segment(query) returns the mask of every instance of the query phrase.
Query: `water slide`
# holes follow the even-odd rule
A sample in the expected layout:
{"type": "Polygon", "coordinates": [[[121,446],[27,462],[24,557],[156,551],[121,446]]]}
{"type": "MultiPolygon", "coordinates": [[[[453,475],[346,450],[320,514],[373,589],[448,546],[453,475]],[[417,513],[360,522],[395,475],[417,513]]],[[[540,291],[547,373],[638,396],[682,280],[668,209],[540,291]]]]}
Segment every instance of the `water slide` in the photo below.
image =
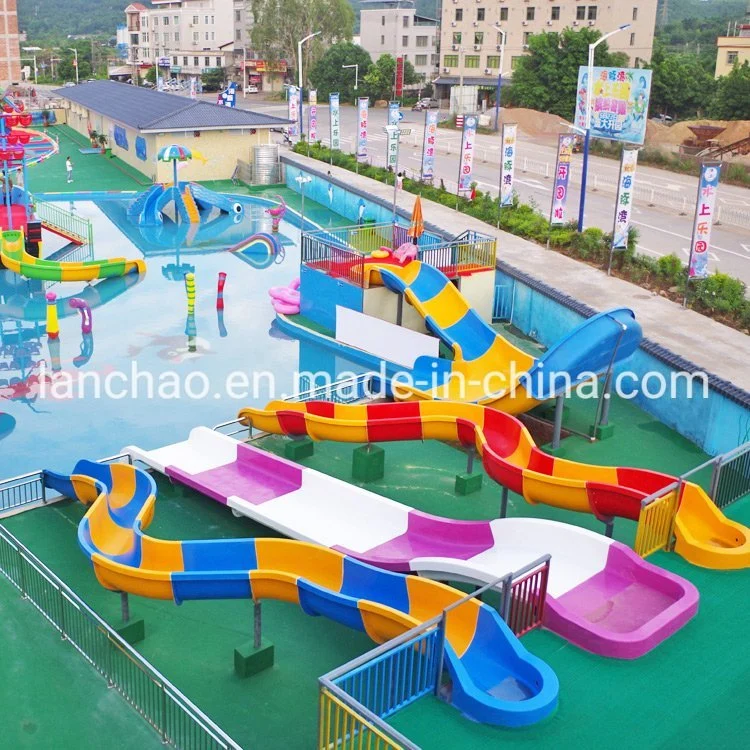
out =
{"type": "MultiPolygon", "coordinates": [[[[98,581],[107,589],[180,603],[187,600],[240,598],[275,599],[299,605],[308,615],[321,615],[366,633],[377,643],[390,639],[441,613],[443,609],[463,598],[463,593],[439,583],[374,568],[333,550],[303,542],[265,538],[185,541],[159,540],[144,533],[155,515],[156,486],[150,474],[128,464],[105,465],[84,460],[78,462],[70,476],[44,472],[45,485],[90,506],[78,528],[78,542],[93,564],[98,581]]],[[[473,599],[448,612],[446,624],[446,664],[453,681],[452,703],[471,718],[485,723],[519,726],[535,723],[549,715],[556,707],[559,685],[553,670],[528,652],[493,609],[473,599]]]]}
{"type": "Polygon", "coordinates": [[[200,214],[196,203],[190,190],[189,190],[187,186],[182,190],[182,198],[188,219],[190,224],[195,224],[200,222],[200,214]]]}
{"type": "Polygon", "coordinates": [[[231,215],[241,215],[244,210],[243,205],[222,194],[210,190],[195,182],[178,182],[176,191],[172,184],[156,183],[138,196],[128,208],[127,215],[132,221],[140,226],[157,226],[163,224],[163,211],[173,201],[175,205],[175,211],[186,223],[201,223],[200,210],[209,211],[214,208],[231,215]]]}
{"type": "Polygon", "coordinates": [[[144,273],[147,268],[143,259],[131,260],[120,258],[79,262],[58,262],[36,258],[26,252],[23,232],[17,230],[3,231],[0,243],[0,257],[5,267],[25,277],[50,281],[88,281],[97,279],[144,273]]]}
{"type": "MultiPolygon", "coordinates": [[[[402,572],[412,571],[439,580],[491,583],[513,571],[522,570],[547,553],[552,555],[543,614],[544,625],[577,645],[600,655],[633,659],[649,651],[687,622],[697,610],[698,593],[690,583],[646,562],[626,546],[591,531],[566,524],[536,519],[497,519],[492,521],[466,522],[430,515],[311,469],[303,467],[201,426],[192,430],[187,440],[149,452],[132,446],[124,449],[134,458],[233,510],[294,539],[319,544],[383,569],[402,572]]],[[[389,428],[394,436],[403,430],[395,418],[380,424],[383,434],[389,428]]],[[[358,425],[359,437],[365,440],[363,428],[358,425]]],[[[275,417],[268,413],[268,427],[275,417]]]]}
{"type": "Polygon", "coordinates": [[[393,263],[366,263],[365,274],[371,283],[381,283],[407,300],[424,319],[427,329],[442,340],[453,352],[453,360],[424,356],[418,357],[414,366],[414,387],[399,382],[399,390],[416,399],[434,399],[467,401],[487,405],[511,413],[521,413],[565,390],[569,382],[576,385],[596,373],[605,372],[611,363],[625,359],[636,350],[641,341],[642,331],[631,310],[619,308],[592,316],[559,341],[537,360],[516,347],[483,320],[449,279],[438,269],[417,260],[403,266],[393,263]]]}
{"type": "MultiPolygon", "coordinates": [[[[314,439],[363,443],[384,441],[437,439],[475,446],[490,477],[531,503],[541,503],[574,511],[591,513],[604,522],[617,517],[639,520],[642,499],[676,482],[676,477],[645,469],[588,465],[551,456],[539,450],[525,426],[513,416],[481,405],[434,401],[409,402],[393,404],[343,405],[326,402],[297,403],[273,401],[264,410],[249,408],[241,410],[239,416],[259,430],[277,434],[308,435],[314,439]]],[[[699,486],[686,481],[681,485],[678,510],[675,521],[676,552],[693,564],[716,569],[737,569],[750,567],[750,530],[726,518],[699,486]]]]}

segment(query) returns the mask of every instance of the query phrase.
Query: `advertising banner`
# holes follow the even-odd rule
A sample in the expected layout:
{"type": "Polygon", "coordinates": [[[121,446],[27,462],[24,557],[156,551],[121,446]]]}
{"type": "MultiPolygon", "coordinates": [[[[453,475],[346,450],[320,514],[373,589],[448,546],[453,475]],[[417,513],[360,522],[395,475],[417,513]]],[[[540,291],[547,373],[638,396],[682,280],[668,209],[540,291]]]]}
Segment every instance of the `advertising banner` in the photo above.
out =
{"type": "Polygon", "coordinates": [[[357,150],[356,154],[358,159],[363,160],[367,159],[368,120],[369,108],[369,97],[360,97],[358,100],[358,129],[357,150]]]}
{"type": "Polygon", "coordinates": [[[308,135],[308,139],[311,143],[317,140],[317,90],[310,90],[308,96],[309,110],[308,135]]]}
{"type": "Polygon", "coordinates": [[[513,187],[514,169],[516,149],[517,129],[517,124],[504,124],[502,130],[502,154],[501,161],[500,206],[506,206],[511,205],[513,200],[513,187]]]}
{"type": "Polygon", "coordinates": [[[386,157],[387,167],[394,171],[395,171],[398,162],[399,134],[398,128],[394,127],[389,127],[387,130],[387,153],[386,157]]]}
{"type": "Polygon", "coordinates": [[[400,112],[400,103],[397,101],[390,101],[388,105],[388,125],[398,125],[402,118],[400,112]]]}
{"type": "Polygon", "coordinates": [[[402,97],[403,93],[404,75],[404,56],[397,56],[396,61],[396,71],[395,92],[395,96],[398,98],[402,97]]]}
{"type": "Polygon", "coordinates": [[[464,119],[459,169],[458,189],[458,193],[470,191],[472,178],[474,147],[478,122],[478,117],[474,115],[467,115],[464,119]]]}
{"type": "Polygon", "coordinates": [[[339,93],[332,93],[329,95],[330,117],[330,149],[335,150],[340,149],[340,106],[339,93]]]}
{"type": "Polygon", "coordinates": [[[615,207],[612,248],[615,250],[627,248],[628,237],[632,208],[634,188],[634,183],[638,153],[638,149],[624,149],[622,153],[618,185],[617,197],[615,207]]]}
{"type": "Polygon", "coordinates": [[[299,136],[299,121],[300,89],[296,87],[290,86],[288,90],[288,119],[292,121],[288,128],[289,137],[294,137],[299,136]]]}
{"type": "Polygon", "coordinates": [[[434,177],[435,154],[438,119],[438,110],[426,110],[425,115],[425,120],[421,174],[422,181],[431,181],[434,177]]]}
{"type": "MultiPolygon", "coordinates": [[[[652,70],[626,68],[594,67],[591,103],[591,117],[590,124],[591,136],[617,141],[644,144],[652,75],[652,70]]],[[[586,128],[586,106],[588,86],[588,66],[581,66],[579,70],[576,103],[575,124],[582,128],[586,128]]]]}
{"type": "Polygon", "coordinates": [[[690,253],[689,266],[689,278],[703,278],[708,276],[708,254],[715,211],[716,197],[720,175],[721,164],[703,164],[701,168],[690,253]]]}
{"type": "Polygon", "coordinates": [[[570,176],[570,167],[573,150],[574,136],[567,134],[559,135],[557,160],[555,174],[555,179],[550,216],[550,225],[560,225],[565,223],[565,214],[568,192],[568,187],[570,176]]]}

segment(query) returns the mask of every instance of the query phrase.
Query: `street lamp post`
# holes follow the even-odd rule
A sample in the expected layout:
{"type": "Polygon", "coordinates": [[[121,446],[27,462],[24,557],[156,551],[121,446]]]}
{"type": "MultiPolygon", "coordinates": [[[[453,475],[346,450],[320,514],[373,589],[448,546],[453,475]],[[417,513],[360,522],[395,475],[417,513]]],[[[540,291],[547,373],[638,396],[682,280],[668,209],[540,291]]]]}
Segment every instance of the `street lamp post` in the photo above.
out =
{"type": "Polygon", "coordinates": [[[356,91],[358,88],[358,72],[359,64],[345,64],[347,65],[342,65],[342,69],[348,69],[355,68],[355,79],[354,90],[356,91]]]}
{"type": "Polygon", "coordinates": [[[464,85],[464,72],[463,68],[464,54],[463,56],[464,51],[462,47],[459,47],[458,51],[459,65],[459,100],[457,112],[458,116],[464,114],[464,93],[463,89],[464,85]]]}
{"type": "Polygon", "coordinates": [[[303,92],[302,69],[302,48],[303,44],[321,33],[320,31],[308,35],[299,41],[297,46],[298,54],[298,80],[300,100],[299,101],[299,128],[300,138],[303,134],[304,117],[303,116],[303,92]]]}
{"type": "Polygon", "coordinates": [[[501,29],[499,24],[494,24],[494,27],[501,36],[499,69],[496,92],[495,117],[495,130],[499,131],[499,123],[502,79],[506,39],[506,32],[502,29],[501,29]]]}
{"type": "Polygon", "coordinates": [[[593,80],[594,57],[596,47],[610,37],[619,32],[630,28],[631,24],[627,23],[607,33],[588,46],[588,59],[585,114],[585,130],[580,198],[579,207],[578,224],[577,228],[579,232],[583,231],[585,208],[585,196],[586,190],[590,135],[591,111],[593,80]]]}
{"type": "Polygon", "coordinates": [[[312,176],[300,174],[294,180],[300,185],[301,201],[301,225],[300,230],[301,234],[304,233],[304,216],[305,194],[305,185],[309,184],[312,180],[312,176]]]}
{"type": "Polygon", "coordinates": [[[31,53],[31,57],[25,59],[29,60],[33,60],[34,70],[34,80],[35,86],[38,85],[38,76],[37,57],[37,53],[42,51],[41,47],[33,46],[35,47],[24,47],[22,48],[24,52],[31,53]]]}
{"type": "Polygon", "coordinates": [[[242,83],[243,99],[246,98],[247,78],[247,47],[243,45],[243,64],[242,83]]]}
{"type": "Polygon", "coordinates": [[[76,48],[68,48],[68,50],[74,52],[74,63],[76,83],[77,84],[79,83],[79,79],[78,56],[78,52],[76,48]]]}

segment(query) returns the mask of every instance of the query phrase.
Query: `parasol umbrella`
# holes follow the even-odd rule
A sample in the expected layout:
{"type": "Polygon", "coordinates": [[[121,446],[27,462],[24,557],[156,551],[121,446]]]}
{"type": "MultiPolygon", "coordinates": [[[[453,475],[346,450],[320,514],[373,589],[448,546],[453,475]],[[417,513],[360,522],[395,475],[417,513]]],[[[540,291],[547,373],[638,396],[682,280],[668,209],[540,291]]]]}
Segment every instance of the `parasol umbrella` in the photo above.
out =
{"type": "Polygon", "coordinates": [[[409,236],[413,238],[413,244],[417,244],[419,238],[424,231],[424,223],[421,200],[421,196],[417,196],[413,208],[409,232],[409,236]]]}
{"type": "Polygon", "coordinates": [[[174,185],[177,188],[177,162],[185,162],[196,158],[205,163],[207,161],[204,156],[197,151],[181,145],[175,144],[171,144],[161,148],[158,153],[157,158],[158,161],[173,163],[174,185]]]}

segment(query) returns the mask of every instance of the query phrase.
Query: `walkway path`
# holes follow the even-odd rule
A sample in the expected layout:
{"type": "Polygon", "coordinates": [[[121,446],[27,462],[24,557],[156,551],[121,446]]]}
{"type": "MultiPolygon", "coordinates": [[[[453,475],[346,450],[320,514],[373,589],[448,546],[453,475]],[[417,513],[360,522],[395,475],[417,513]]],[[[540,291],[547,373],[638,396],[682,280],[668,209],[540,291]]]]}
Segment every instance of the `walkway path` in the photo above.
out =
{"type": "MultiPolygon", "coordinates": [[[[744,334],[621,279],[606,276],[604,272],[532,242],[499,230],[475,218],[428,200],[423,200],[425,220],[451,235],[468,228],[498,237],[498,258],[520,270],[599,311],[618,306],[627,306],[633,309],[648,338],[711,373],[750,392],[750,338],[744,334]]],[[[318,171],[323,179],[330,168],[332,177],[379,200],[391,203],[393,187],[289,151],[282,159],[287,162],[318,171]]],[[[414,200],[413,194],[401,192],[398,198],[398,206],[405,215],[410,215],[414,200]]]]}

